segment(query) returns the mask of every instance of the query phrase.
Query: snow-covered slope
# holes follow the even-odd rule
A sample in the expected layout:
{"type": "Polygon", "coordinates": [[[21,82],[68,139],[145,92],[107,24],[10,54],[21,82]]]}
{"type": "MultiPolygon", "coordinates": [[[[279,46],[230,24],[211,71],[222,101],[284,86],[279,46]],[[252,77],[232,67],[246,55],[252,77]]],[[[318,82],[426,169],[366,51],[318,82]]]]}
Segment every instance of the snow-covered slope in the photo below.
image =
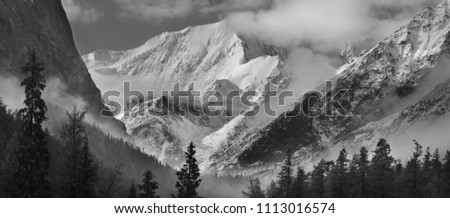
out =
{"type": "MultiPolygon", "coordinates": [[[[336,142],[339,147],[345,147],[351,149],[359,149],[357,145],[371,146],[380,138],[392,138],[405,133],[418,126],[424,127],[423,132],[428,128],[432,127],[437,121],[448,121],[450,109],[450,78],[444,82],[438,85],[429,93],[423,98],[407,107],[400,112],[396,113],[378,121],[369,123],[336,142]]],[[[422,139],[422,135],[416,135],[417,139],[422,139]]],[[[441,138],[449,138],[445,135],[442,135],[441,138]]],[[[446,126],[450,128],[450,124],[446,126]]]]}

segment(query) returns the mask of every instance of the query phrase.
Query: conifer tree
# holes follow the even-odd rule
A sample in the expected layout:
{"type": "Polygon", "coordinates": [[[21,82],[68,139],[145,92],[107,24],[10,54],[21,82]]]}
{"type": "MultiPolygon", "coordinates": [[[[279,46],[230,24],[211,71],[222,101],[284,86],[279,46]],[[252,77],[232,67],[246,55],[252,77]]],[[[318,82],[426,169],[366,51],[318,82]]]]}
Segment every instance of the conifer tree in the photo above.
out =
{"type": "Polygon", "coordinates": [[[13,134],[6,146],[4,156],[2,157],[3,179],[2,190],[4,194],[5,197],[17,197],[17,195],[18,191],[15,189],[19,188],[15,184],[15,178],[14,174],[17,170],[18,165],[16,161],[17,161],[16,154],[17,149],[19,146],[18,137],[19,139],[19,133],[17,132],[13,134]]]}
{"type": "Polygon", "coordinates": [[[113,197],[119,189],[122,182],[122,169],[125,165],[123,163],[119,163],[113,168],[112,169],[108,168],[103,168],[102,166],[102,170],[104,175],[100,177],[101,179],[100,178],[101,183],[99,185],[99,192],[101,196],[102,197],[106,198],[113,197]]]}
{"type": "Polygon", "coordinates": [[[128,198],[137,198],[137,187],[134,182],[134,180],[132,180],[128,191],[128,198]]]}
{"type": "Polygon", "coordinates": [[[10,110],[7,110],[6,105],[2,103],[2,99],[0,96],[0,197],[6,197],[12,195],[11,191],[12,191],[11,187],[13,187],[12,177],[11,173],[16,164],[12,163],[14,160],[14,152],[17,147],[17,128],[16,124],[18,123],[17,120],[10,110]]]}
{"type": "Polygon", "coordinates": [[[395,194],[392,196],[397,197],[404,197],[405,188],[404,187],[404,169],[401,160],[399,159],[400,160],[396,160],[394,164],[395,164],[394,173],[394,184],[395,184],[393,192],[395,194]]]}
{"type": "Polygon", "coordinates": [[[442,193],[442,197],[449,198],[450,196],[450,151],[447,151],[445,156],[444,161],[445,161],[442,168],[444,185],[442,193]]]}
{"type": "Polygon", "coordinates": [[[160,196],[156,195],[156,190],[158,189],[159,185],[155,180],[154,182],[154,176],[152,172],[148,170],[144,173],[143,177],[142,184],[138,185],[138,187],[141,192],[139,195],[139,197],[144,198],[157,198],[160,196]]]}
{"type": "Polygon", "coordinates": [[[428,146],[423,157],[423,167],[422,169],[425,174],[427,174],[431,171],[432,163],[431,165],[432,157],[430,150],[430,146],[429,148],[428,146]]]}
{"type": "Polygon", "coordinates": [[[276,198],[280,197],[278,190],[279,190],[277,186],[277,183],[275,181],[271,181],[271,182],[268,187],[266,191],[266,196],[269,198],[276,198]]]}
{"type": "Polygon", "coordinates": [[[339,156],[333,168],[332,173],[332,191],[331,196],[337,198],[342,198],[346,196],[347,195],[347,191],[346,186],[348,184],[346,179],[347,173],[347,165],[349,160],[347,158],[348,152],[344,149],[340,151],[339,156]]]}
{"type": "Polygon", "coordinates": [[[281,170],[277,177],[278,177],[278,183],[279,191],[282,197],[289,198],[291,193],[292,183],[292,165],[291,158],[292,156],[290,148],[287,152],[286,158],[283,165],[281,170]]]}
{"type": "Polygon", "coordinates": [[[413,157],[408,161],[406,166],[405,169],[405,181],[406,195],[409,197],[421,197],[421,191],[420,193],[421,185],[421,181],[422,177],[421,172],[422,163],[421,158],[423,154],[422,146],[416,141],[414,140],[415,145],[415,149],[413,153],[413,157]]]}
{"type": "Polygon", "coordinates": [[[48,172],[50,157],[45,139],[47,134],[43,129],[42,124],[46,119],[47,106],[42,98],[42,93],[46,86],[45,77],[41,74],[45,68],[43,63],[39,62],[36,52],[32,51],[29,55],[27,64],[22,68],[22,72],[28,76],[23,81],[21,85],[25,87],[25,108],[21,109],[19,113],[21,120],[21,131],[18,139],[19,145],[15,155],[17,167],[13,174],[15,182],[14,184],[16,192],[15,197],[50,197],[50,183],[48,180],[48,172]]]}
{"type": "Polygon", "coordinates": [[[317,198],[321,198],[325,197],[325,180],[326,174],[328,170],[327,162],[324,161],[326,160],[322,160],[317,164],[319,165],[314,166],[314,169],[311,175],[311,181],[312,195],[317,198]]]}
{"type": "Polygon", "coordinates": [[[68,123],[63,124],[61,137],[66,147],[63,159],[63,163],[61,171],[61,178],[62,192],[65,197],[80,198],[96,197],[95,188],[98,177],[97,173],[98,169],[97,163],[89,148],[89,143],[83,122],[86,112],[80,112],[74,107],[73,111],[67,114],[69,119],[68,123]]]}
{"type": "Polygon", "coordinates": [[[393,172],[393,164],[394,160],[390,153],[391,153],[391,149],[389,144],[387,143],[385,139],[380,139],[374,152],[374,155],[371,161],[370,181],[371,185],[371,197],[384,198],[391,197],[392,193],[392,189],[394,181],[393,172]]]}
{"type": "Polygon", "coordinates": [[[6,108],[6,105],[4,105],[1,96],[0,99],[0,157],[2,157],[4,153],[4,151],[8,142],[8,133],[9,133],[7,128],[9,128],[4,124],[8,123],[8,112],[6,108]]]}
{"type": "Polygon", "coordinates": [[[81,146],[80,167],[80,196],[87,198],[96,197],[96,188],[98,180],[98,165],[97,161],[92,153],[90,149],[89,143],[87,141],[81,146]]]}
{"type": "Polygon", "coordinates": [[[347,197],[357,197],[359,190],[359,184],[358,180],[359,180],[358,172],[358,168],[357,164],[359,157],[359,155],[355,153],[352,158],[349,164],[348,171],[348,176],[347,174],[348,180],[347,179],[348,185],[348,192],[347,197]]]}
{"type": "Polygon", "coordinates": [[[300,167],[298,167],[296,176],[293,183],[293,197],[298,198],[305,198],[307,193],[307,176],[304,170],[300,167]]]}
{"type": "Polygon", "coordinates": [[[368,178],[367,180],[369,170],[369,166],[370,162],[368,158],[368,151],[366,147],[361,147],[357,162],[358,172],[358,177],[357,181],[359,182],[360,192],[356,195],[359,197],[368,197],[368,178]]]}
{"type": "Polygon", "coordinates": [[[421,171],[421,183],[423,187],[421,187],[421,190],[423,194],[423,197],[431,197],[432,195],[432,191],[433,187],[432,182],[432,156],[430,151],[430,147],[427,147],[427,148],[423,157],[423,163],[421,171]]]}
{"type": "Polygon", "coordinates": [[[195,149],[195,145],[191,142],[186,152],[185,151],[186,162],[181,169],[181,170],[176,173],[178,180],[176,184],[176,189],[177,187],[178,192],[176,197],[181,198],[198,198],[200,197],[197,190],[201,182],[200,175],[200,171],[198,167],[196,158],[195,157],[196,150],[195,149]]]}
{"type": "Polygon", "coordinates": [[[442,180],[442,162],[441,164],[439,149],[436,149],[433,155],[431,163],[431,175],[430,179],[432,184],[432,196],[430,197],[440,197],[443,189],[442,180]]]}
{"type": "Polygon", "coordinates": [[[261,188],[261,184],[259,179],[258,178],[254,179],[250,178],[248,180],[247,191],[242,191],[242,193],[245,197],[252,198],[264,198],[265,196],[265,195],[261,188]]]}

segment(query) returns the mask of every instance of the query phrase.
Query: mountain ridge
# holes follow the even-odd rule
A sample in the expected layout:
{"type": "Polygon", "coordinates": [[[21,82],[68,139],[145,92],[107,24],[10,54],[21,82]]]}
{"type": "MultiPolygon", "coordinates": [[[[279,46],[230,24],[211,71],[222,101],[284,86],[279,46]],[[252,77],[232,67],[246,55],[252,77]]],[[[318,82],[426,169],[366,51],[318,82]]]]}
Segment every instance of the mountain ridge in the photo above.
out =
{"type": "MultiPolygon", "coordinates": [[[[330,117],[322,116],[314,118],[299,116],[294,118],[282,116],[260,130],[247,133],[237,139],[211,157],[209,165],[205,167],[207,171],[236,175],[245,175],[258,174],[273,177],[273,165],[280,165],[286,151],[291,148],[294,152],[294,163],[307,167],[321,159],[323,155],[336,146],[340,148],[348,148],[353,147],[350,152],[356,151],[358,146],[354,145],[334,143],[339,139],[356,131],[369,123],[378,121],[390,115],[393,102],[399,102],[413,93],[415,89],[420,88],[430,71],[436,64],[440,58],[448,58],[448,51],[450,31],[449,18],[449,5],[446,0],[436,8],[428,8],[417,16],[407,25],[402,27],[389,37],[379,43],[370,50],[339,69],[335,79],[336,86],[335,91],[342,89],[349,89],[348,94],[344,96],[341,103],[351,115],[347,117],[330,117]]],[[[374,146],[368,142],[366,146],[374,146]]]]}

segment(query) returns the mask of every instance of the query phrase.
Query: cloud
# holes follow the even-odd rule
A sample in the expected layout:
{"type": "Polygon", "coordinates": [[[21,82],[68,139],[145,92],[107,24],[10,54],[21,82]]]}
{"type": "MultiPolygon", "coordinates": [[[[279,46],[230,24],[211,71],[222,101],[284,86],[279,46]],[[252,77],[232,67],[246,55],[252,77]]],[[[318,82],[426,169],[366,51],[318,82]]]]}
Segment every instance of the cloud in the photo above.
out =
{"type": "Polygon", "coordinates": [[[74,106],[81,110],[87,109],[88,103],[80,96],[71,95],[67,94],[67,87],[59,78],[51,77],[53,78],[48,78],[46,84],[46,88],[45,88],[42,96],[45,101],[62,108],[66,111],[72,110],[74,106]]]}
{"type": "Polygon", "coordinates": [[[116,0],[122,11],[121,14],[123,16],[130,17],[147,20],[155,20],[160,21],[164,19],[171,18],[183,17],[187,15],[193,11],[195,1],[191,0],[136,0],[132,1],[126,0],[116,0]]]}
{"type": "Polygon", "coordinates": [[[271,4],[272,0],[244,0],[246,1],[238,0],[136,0],[132,1],[126,0],[115,0],[121,10],[121,15],[127,17],[150,21],[161,21],[167,19],[180,18],[196,13],[206,14],[217,13],[226,13],[240,11],[257,10],[262,8],[266,8],[271,4]]]}
{"type": "MultiPolygon", "coordinates": [[[[68,95],[66,89],[66,85],[57,78],[48,78],[46,84],[42,97],[45,101],[52,104],[57,105],[66,110],[71,110],[75,105],[79,108],[85,108],[88,104],[80,97],[68,95]]],[[[3,103],[13,110],[20,109],[24,107],[25,94],[24,93],[24,87],[21,86],[21,81],[16,77],[12,76],[0,75],[0,97],[3,103]]]]}
{"type": "Polygon", "coordinates": [[[18,78],[11,76],[5,76],[5,74],[4,74],[0,76],[0,97],[2,101],[9,109],[16,110],[23,108],[24,105],[23,102],[25,99],[24,91],[23,87],[21,87],[20,83],[21,83],[18,78]]]}
{"type": "Polygon", "coordinates": [[[245,11],[266,8],[270,6],[273,0],[219,0],[217,1],[213,1],[214,3],[209,2],[211,1],[204,1],[204,3],[200,9],[198,10],[201,12],[206,14],[209,13],[224,12],[228,12],[245,11]]]}
{"type": "Polygon", "coordinates": [[[347,40],[363,42],[382,39],[402,25],[407,23],[414,15],[427,6],[435,5],[440,1],[436,0],[369,0],[365,1],[355,0],[342,0],[338,1],[332,0],[275,0],[272,5],[268,10],[262,10],[255,12],[239,12],[230,14],[227,18],[227,22],[232,29],[239,33],[255,36],[278,45],[289,46],[303,44],[312,44],[316,49],[325,50],[332,50],[338,47],[342,47],[347,40]]]}
{"type": "Polygon", "coordinates": [[[62,0],[62,3],[65,10],[67,14],[68,18],[71,22],[77,22],[81,23],[90,24],[94,23],[104,16],[104,14],[83,0],[62,0]]]}

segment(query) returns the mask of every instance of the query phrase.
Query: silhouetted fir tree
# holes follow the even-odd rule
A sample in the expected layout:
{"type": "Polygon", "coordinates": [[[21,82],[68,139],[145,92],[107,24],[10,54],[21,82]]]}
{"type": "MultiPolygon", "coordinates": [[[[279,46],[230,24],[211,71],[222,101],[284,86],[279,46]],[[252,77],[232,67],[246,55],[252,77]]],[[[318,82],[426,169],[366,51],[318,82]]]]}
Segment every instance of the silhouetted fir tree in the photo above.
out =
{"type": "Polygon", "coordinates": [[[404,197],[404,174],[404,168],[400,159],[393,162],[395,166],[394,169],[394,182],[393,197],[404,197]]]}
{"type": "Polygon", "coordinates": [[[102,171],[102,175],[98,178],[100,178],[99,189],[100,196],[106,198],[114,197],[117,193],[120,188],[120,183],[121,185],[123,177],[122,179],[123,172],[122,174],[122,169],[125,165],[122,163],[116,165],[113,169],[101,167],[102,168],[101,173],[102,171]]]}
{"type": "Polygon", "coordinates": [[[298,198],[305,198],[307,194],[307,176],[304,170],[300,167],[299,168],[298,166],[296,175],[294,179],[292,191],[293,193],[293,197],[298,198]]]}
{"type": "Polygon", "coordinates": [[[336,181],[335,176],[336,178],[336,173],[334,173],[335,163],[334,161],[330,161],[326,162],[327,169],[327,173],[325,174],[324,185],[325,189],[324,193],[324,197],[327,198],[333,197],[334,190],[336,189],[336,181]]]}
{"type": "Polygon", "coordinates": [[[186,162],[181,169],[181,170],[176,173],[178,180],[176,186],[178,193],[176,197],[181,198],[198,198],[200,197],[197,190],[201,182],[200,175],[200,171],[198,167],[196,158],[195,157],[195,145],[191,142],[186,152],[185,151],[186,162]]]}
{"type": "Polygon", "coordinates": [[[321,198],[325,197],[325,180],[326,174],[328,170],[327,164],[325,160],[321,160],[318,164],[319,165],[314,166],[314,169],[311,174],[311,187],[312,195],[317,198],[321,198]]]}
{"type": "Polygon", "coordinates": [[[392,190],[394,182],[393,173],[393,164],[394,160],[390,153],[391,153],[391,149],[389,144],[387,143],[385,139],[380,139],[374,152],[374,155],[371,161],[370,172],[369,177],[370,175],[370,196],[378,198],[386,198],[392,196],[392,190]]]}
{"type": "Polygon", "coordinates": [[[138,185],[138,187],[141,192],[139,195],[140,198],[159,198],[158,194],[157,196],[156,193],[157,188],[158,190],[159,184],[155,181],[154,180],[154,176],[152,172],[148,170],[144,173],[143,177],[142,184],[138,185]]]}
{"type": "Polygon", "coordinates": [[[18,164],[16,163],[17,159],[15,156],[16,155],[16,151],[19,146],[18,137],[19,139],[19,135],[16,131],[12,136],[7,144],[4,152],[4,156],[2,158],[2,169],[3,173],[2,188],[4,195],[2,196],[7,197],[15,197],[18,192],[17,190],[17,186],[13,184],[15,184],[15,179],[14,174],[17,170],[18,164]]]}
{"type": "Polygon", "coordinates": [[[291,160],[292,154],[290,148],[287,152],[285,160],[281,170],[278,175],[278,186],[280,194],[282,197],[289,198],[291,193],[292,183],[292,164],[291,160]]]}
{"type": "Polygon", "coordinates": [[[85,198],[92,197],[96,197],[96,187],[98,180],[98,164],[94,156],[91,152],[90,147],[87,141],[83,144],[81,149],[80,166],[81,169],[80,174],[80,196],[85,198]]]}
{"type": "Polygon", "coordinates": [[[347,178],[348,178],[347,182],[348,188],[348,192],[347,197],[352,197],[352,198],[357,196],[359,190],[358,183],[359,176],[358,175],[358,168],[357,164],[359,157],[359,155],[355,153],[352,158],[349,164],[347,178]]]}
{"type": "Polygon", "coordinates": [[[421,191],[424,197],[431,197],[432,195],[432,188],[433,190],[432,183],[431,179],[432,177],[432,165],[431,160],[432,162],[432,156],[430,151],[430,147],[427,147],[422,161],[423,163],[421,171],[421,186],[422,184],[421,191]]]}
{"type": "Polygon", "coordinates": [[[332,169],[331,175],[332,177],[331,186],[331,197],[338,198],[343,198],[347,196],[348,192],[346,185],[348,184],[347,179],[347,169],[348,161],[347,157],[348,153],[345,149],[342,149],[339,154],[339,156],[335,163],[335,164],[332,169]]]}
{"type": "Polygon", "coordinates": [[[137,198],[138,196],[137,190],[137,186],[135,185],[134,180],[132,180],[128,191],[128,198],[137,198]]]}
{"type": "Polygon", "coordinates": [[[89,145],[87,136],[83,122],[86,112],[78,112],[74,106],[73,112],[67,113],[69,119],[68,123],[63,124],[61,136],[66,149],[63,155],[63,162],[61,170],[61,178],[60,180],[63,196],[74,198],[82,198],[95,197],[96,195],[95,191],[96,183],[98,178],[97,174],[98,168],[96,161],[89,149],[89,145]]]}
{"type": "Polygon", "coordinates": [[[361,147],[357,162],[356,163],[358,169],[357,172],[358,175],[356,181],[357,181],[359,185],[357,185],[358,189],[357,188],[358,192],[356,195],[358,197],[368,197],[368,187],[369,187],[368,183],[368,179],[367,179],[369,171],[369,166],[370,162],[368,158],[368,151],[366,147],[361,147]]]}
{"type": "Polygon", "coordinates": [[[5,103],[4,105],[1,96],[0,98],[0,197],[13,196],[12,192],[13,182],[11,181],[13,178],[12,174],[13,170],[16,165],[13,163],[15,154],[14,153],[17,147],[17,140],[18,136],[17,131],[20,126],[20,121],[12,111],[7,109],[5,103]]]}
{"type": "Polygon", "coordinates": [[[8,143],[11,138],[20,126],[20,122],[12,111],[7,109],[6,105],[3,102],[1,96],[0,99],[0,158],[5,155],[5,150],[8,143]]]}
{"type": "Polygon", "coordinates": [[[21,85],[25,87],[25,108],[21,109],[19,113],[21,120],[21,129],[18,140],[19,146],[16,151],[16,157],[17,168],[13,174],[14,178],[15,193],[15,197],[50,197],[50,183],[47,178],[50,158],[45,139],[46,134],[42,127],[42,123],[47,119],[45,115],[47,111],[47,107],[42,97],[42,93],[46,86],[46,83],[42,72],[45,68],[43,63],[39,62],[36,54],[33,50],[29,55],[27,64],[22,68],[22,72],[28,76],[23,81],[21,85]]]}
{"type": "Polygon", "coordinates": [[[254,179],[250,178],[248,180],[247,191],[242,191],[242,193],[245,197],[250,198],[265,198],[265,195],[261,188],[261,184],[259,179],[258,178],[254,179]]]}
{"type": "Polygon", "coordinates": [[[431,170],[431,166],[432,156],[430,151],[430,147],[427,147],[427,148],[424,155],[423,156],[423,169],[422,167],[423,172],[427,173],[426,174],[430,172],[431,170]]]}
{"type": "Polygon", "coordinates": [[[275,181],[271,181],[271,182],[267,188],[266,192],[266,196],[269,198],[276,198],[280,197],[278,190],[279,192],[279,190],[277,186],[277,183],[275,181]]]}
{"type": "Polygon", "coordinates": [[[442,178],[442,163],[440,157],[439,149],[436,149],[433,155],[431,162],[431,174],[430,178],[432,186],[432,193],[431,197],[440,197],[443,189],[442,178]]]}
{"type": "Polygon", "coordinates": [[[421,182],[422,178],[421,171],[422,163],[421,158],[423,154],[422,146],[416,141],[414,140],[415,145],[415,149],[413,153],[413,157],[408,161],[406,165],[404,174],[405,178],[405,186],[406,196],[411,197],[421,197],[421,182]]]}
{"type": "Polygon", "coordinates": [[[450,151],[447,151],[445,156],[444,161],[445,161],[442,168],[443,176],[443,189],[441,198],[442,197],[449,198],[450,196],[450,151]]]}

